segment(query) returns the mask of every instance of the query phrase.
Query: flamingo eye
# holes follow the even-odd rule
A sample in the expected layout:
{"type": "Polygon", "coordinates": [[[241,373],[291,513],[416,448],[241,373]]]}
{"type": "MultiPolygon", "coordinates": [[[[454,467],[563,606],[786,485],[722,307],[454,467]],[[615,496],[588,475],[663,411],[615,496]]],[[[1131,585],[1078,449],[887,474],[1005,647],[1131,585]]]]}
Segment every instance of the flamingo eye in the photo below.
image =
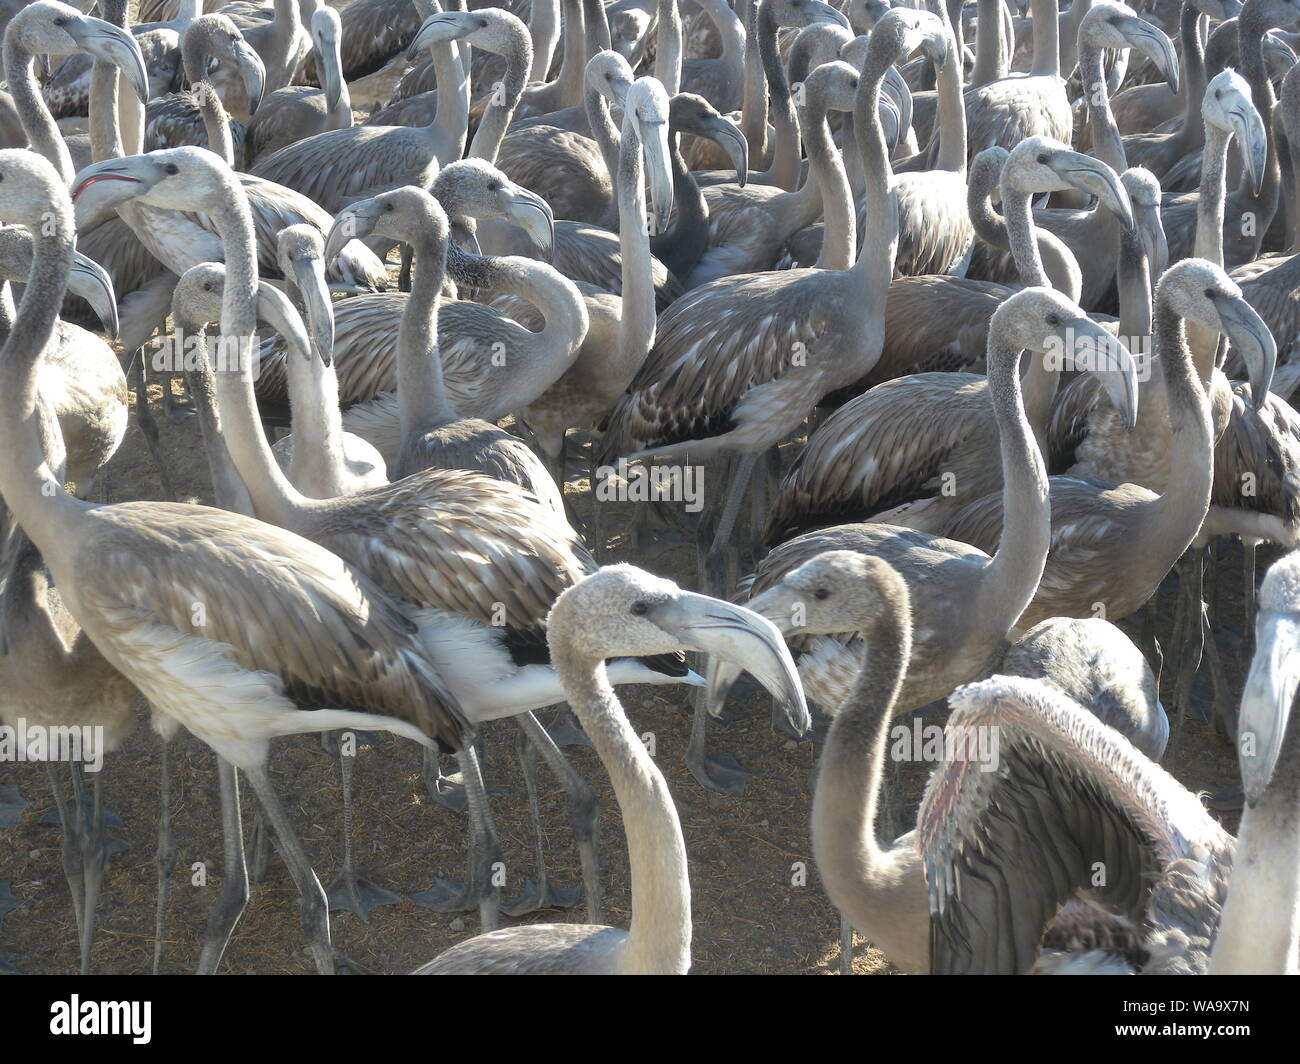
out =
{"type": "Polygon", "coordinates": [[[174,164],[170,163],[164,166],[164,172],[169,175],[175,175],[179,173],[179,168],[174,164]]]}
{"type": "Polygon", "coordinates": [[[650,604],[643,600],[638,600],[631,605],[630,612],[635,616],[643,616],[647,615],[650,609],[650,604]]]}
{"type": "Polygon", "coordinates": [[[828,588],[820,587],[814,590],[814,598],[818,600],[824,600],[830,597],[831,592],[828,588]]]}

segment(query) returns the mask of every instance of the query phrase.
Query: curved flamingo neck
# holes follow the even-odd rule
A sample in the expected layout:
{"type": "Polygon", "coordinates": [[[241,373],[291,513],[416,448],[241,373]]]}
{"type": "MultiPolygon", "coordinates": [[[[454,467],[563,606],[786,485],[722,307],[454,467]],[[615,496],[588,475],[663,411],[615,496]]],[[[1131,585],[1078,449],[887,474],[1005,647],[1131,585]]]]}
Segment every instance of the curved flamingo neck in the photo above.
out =
{"type": "Polygon", "coordinates": [[[622,974],[671,974],[689,971],[692,928],[690,889],[684,840],[674,803],[664,778],[629,723],[609,681],[604,663],[568,637],[567,627],[552,623],[550,630],[551,659],[571,705],[609,775],[622,816],[627,841],[632,894],[630,927],[619,961],[622,974]]]}

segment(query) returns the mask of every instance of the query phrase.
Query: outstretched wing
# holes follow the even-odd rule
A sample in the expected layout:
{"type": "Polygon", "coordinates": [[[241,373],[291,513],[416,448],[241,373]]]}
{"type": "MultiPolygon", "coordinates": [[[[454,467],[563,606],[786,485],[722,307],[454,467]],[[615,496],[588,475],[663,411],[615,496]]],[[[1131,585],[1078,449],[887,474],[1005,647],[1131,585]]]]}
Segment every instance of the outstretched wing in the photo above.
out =
{"type": "MultiPolygon", "coordinates": [[[[1079,891],[1125,919],[1141,924],[1150,918],[1154,896],[1192,860],[1199,865],[1230,853],[1231,841],[1189,791],[1088,712],[1039,681],[1001,676],[957,689],[951,697],[948,730],[958,750],[973,750],[979,738],[997,736],[991,761],[949,756],[930,780],[918,816],[917,841],[924,857],[930,900],[932,970],[937,973],[1020,974],[1030,970],[1039,954],[1045,930],[1063,904],[1079,891]]],[[[1198,882],[1183,879],[1193,919],[1198,882]]]]}

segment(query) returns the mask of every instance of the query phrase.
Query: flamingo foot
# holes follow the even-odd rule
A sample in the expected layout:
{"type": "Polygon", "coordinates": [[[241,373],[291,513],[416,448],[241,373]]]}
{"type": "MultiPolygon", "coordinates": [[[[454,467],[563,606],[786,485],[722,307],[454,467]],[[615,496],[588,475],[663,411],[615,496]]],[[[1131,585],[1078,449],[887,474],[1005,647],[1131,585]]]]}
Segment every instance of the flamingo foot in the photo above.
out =
{"type": "Polygon", "coordinates": [[[522,892],[515,898],[501,904],[501,911],[512,917],[518,917],[533,912],[546,909],[558,909],[567,910],[575,908],[582,899],[582,890],[577,887],[553,887],[544,878],[540,885],[532,879],[526,879],[522,892]]]}
{"type": "Polygon", "coordinates": [[[686,760],[688,769],[701,786],[719,793],[739,796],[744,793],[749,780],[757,774],[745,768],[731,755],[723,753],[710,753],[706,752],[699,756],[688,756],[686,760]]]}
{"type": "Polygon", "coordinates": [[[376,884],[364,877],[344,869],[326,889],[326,893],[330,911],[346,910],[355,914],[365,923],[370,923],[370,914],[374,908],[386,905],[400,904],[402,896],[376,884]]]}

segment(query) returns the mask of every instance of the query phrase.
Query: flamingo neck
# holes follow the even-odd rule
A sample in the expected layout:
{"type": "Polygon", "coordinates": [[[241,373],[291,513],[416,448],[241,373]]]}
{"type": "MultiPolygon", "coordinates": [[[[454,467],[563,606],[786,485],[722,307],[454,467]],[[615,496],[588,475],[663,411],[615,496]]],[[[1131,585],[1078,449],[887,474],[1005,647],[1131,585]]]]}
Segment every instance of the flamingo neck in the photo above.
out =
{"type": "Polygon", "coordinates": [[[892,910],[891,897],[906,883],[899,875],[908,844],[898,842],[883,848],[877,837],[878,807],[893,715],[911,652],[911,623],[906,606],[886,597],[884,612],[856,619],[868,652],[849,697],[833,720],[823,749],[813,801],[811,832],[814,858],[828,896],[846,916],[867,909],[874,913],[892,910]]]}
{"type": "Polygon", "coordinates": [[[587,59],[584,8],[583,0],[564,0],[562,37],[563,51],[561,66],[554,84],[558,91],[557,109],[580,106],[582,102],[585,78],[585,67],[587,59]]]}
{"type": "Polygon", "coordinates": [[[769,149],[767,136],[768,104],[767,86],[761,58],[758,36],[758,17],[760,0],[738,0],[737,16],[743,14],[744,40],[743,73],[742,132],[750,146],[751,161],[766,160],[769,149]]]}
{"type": "Polygon", "coordinates": [[[788,80],[777,49],[777,26],[771,0],[757,5],[756,25],[758,52],[769,97],[773,124],[775,128],[775,141],[770,167],[759,176],[760,183],[769,183],[792,192],[798,184],[801,166],[798,122],[788,80]]]}
{"type": "Polygon", "coordinates": [[[824,214],[824,237],[816,268],[824,269],[847,270],[852,267],[857,246],[856,227],[856,205],[853,200],[843,159],[834,146],[829,126],[826,102],[815,93],[809,93],[805,111],[810,168],[812,181],[808,182],[816,187],[824,214]]]}
{"type": "Polygon", "coordinates": [[[187,383],[194,402],[214,492],[214,501],[220,508],[254,517],[253,502],[233,462],[222,431],[214,378],[208,356],[207,335],[203,329],[184,324],[177,318],[177,328],[193,338],[197,348],[194,368],[187,372],[187,383]]]}
{"type": "Polygon", "coordinates": [[[26,288],[0,355],[0,370],[6,378],[0,390],[0,451],[6,458],[0,465],[0,496],[17,521],[47,559],[66,556],[70,522],[88,507],[65,492],[61,476],[51,467],[46,442],[53,444],[57,429],[49,423],[50,411],[37,392],[41,356],[52,335],[67,285],[75,236],[72,208],[64,189],[53,189],[45,211],[28,224],[33,236],[32,262],[26,288]]]}
{"type": "Polygon", "coordinates": [[[199,39],[197,33],[186,34],[182,49],[182,57],[187,77],[195,89],[194,98],[201,114],[210,150],[219,155],[230,168],[235,168],[234,145],[227,114],[213,83],[207,79],[207,65],[209,53],[205,42],[199,39]]]}
{"type": "MultiPolygon", "coordinates": [[[[1003,477],[1003,527],[999,545],[988,565],[981,583],[981,595],[988,603],[983,615],[1010,629],[1032,600],[1042,575],[1050,545],[1051,529],[1047,474],[1040,450],[1026,416],[1019,376],[1019,352],[991,336],[987,364],[988,392],[998,427],[1003,477]]],[[[1041,353],[1033,353],[1033,364],[1042,361],[1041,353]]]]}
{"type": "Polygon", "coordinates": [[[536,0],[530,5],[529,30],[532,46],[532,60],[528,76],[530,82],[545,82],[549,73],[560,34],[560,5],[558,0],[536,0]]]}
{"type": "Polygon", "coordinates": [[[1128,168],[1123,144],[1111,107],[1102,59],[1102,51],[1089,39],[1079,53],[1079,65],[1095,155],[1119,174],[1128,168]]]}
{"type": "Polygon", "coordinates": [[[670,99],[681,91],[681,81],[683,58],[683,28],[676,0],[658,0],[656,7],[656,52],[654,75],[663,85],[670,99]]]}
{"type": "Polygon", "coordinates": [[[939,140],[935,169],[965,174],[967,166],[967,136],[963,89],[963,49],[949,22],[949,51],[939,74],[937,89],[937,113],[936,134],[939,140]]]}
{"type": "Polygon", "coordinates": [[[622,295],[619,323],[618,349],[626,366],[635,369],[643,363],[653,345],[656,331],[656,307],[650,247],[645,221],[647,209],[643,175],[642,147],[633,116],[628,113],[624,119],[619,167],[617,172],[622,295]]]}
{"type": "Polygon", "coordinates": [[[895,264],[899,235],[897,196],[892,187],[893,176],[879,113],[880,91],[887,69],[900,58],[899,42],[886,40],[882,35],[873,34],[859,84],[853,115],[855,139],[862,157],[865,217],[871,220],[864,243],[852,272],[865,294],[867,313],[882,313],[895,264]]]}
{"type": "MultiPolygon", "coordinates": [[[[1009,68],[1010,58],[1002,29],[1004,0],[977,0],[978,22],[976,36],[976,58],[970,82],[970,88],[977,88],[1006,76],[1009,68]]],[[[960,34],[960,18],[954,31],[960,34]]]]}
{"type": "Polygon", "coordinates": [[[1264,124],[1267,146],[1266,164],[1260,192],[1256,195],[1243,168],[1242,183],[1237,190],[1237,197],[1244,200],[1255,215],[1256,233],[1255,249],[1256,253],[1275,215],[1280,195],[1281,175],[1278,147],[1272,120],[1276,99],[1264,60],[1262,42],[1271,21],[1264,3],[1259,0],[1248,0],[1238,18],[1238,40],[1242,74],[1250,85],[1253,102],[1264,124]]]}
{"type": "Polygon", "coordinates": [[[511,36],[509,45],[505,51],[506,73],[501,85],[495,88],[469,149],[468,157],[484,159],[491,163],[495,163],[499,149],[522,96],[531,62],[531,43],[527,35],[515,25],[507,28],[511,36]]]}
{"type": "Polygon", "coordinates": [[[1164,383],[1167,414],[1171,433],[1169,475],[1164,491],[1151,505],[1152,516],[1141,524],[1141,543],[1133,546],[1135,559],[1150,559],[1153,567],[1162,567],[1149,575],[1158,580],[1196,535],[1208,510],[1213,480],[1213,439],[1209,401],[1201,384],[1187,342],[1184,320],[1171,308],[1158,300],[1156,305],[1154,343],[1164,383]]]}
{"type": "Polygon", "coordinates": [[[679,131],[673,130],[670,134],[670,164],[672,169],[675,216],[669,232],[650,238],[650,251],[674,276],[684,277],[699,261],[707,247],[708,235],[708,207],[702,191],[688,169],[681,152],[679,131]]]}
{"type": "Polygon", "coordinates": [[[221,347],[214,369],[215,389],[231,458],[244,481],[259,518],[296,532],[311,502],[290,483],[276,463],[258,418],[252,370],[256,344],[256,302],[257,264],[253,226],[245,194],[234,173],[227,176],[225,203],[210,215],[222,242],[226,265],[226,277],[222,301],[221,347]]]}
{"type": "Polygon", "coordinates": [[[1180,88],[1183,95],[1184,113],[1178,136],[1180,142],[1188,151],[1204,141],[1205,128],[1200,114],[1207,83],[1203,27],[1208,21],[1191,2],[1183,4],[1180,20],[1180,42],[1182,46],[1182,67],[1180,88]]]}
{"type": "Polygon", "coordinates": [[[402,441],[414,441],[427,432],[459,420],[447,397],[437,339],[437,315],[446,262],[446,239],[436,239],[426,226],[411,237],[416,267],[409,297],[402,317],[398,339],[398,394],[402,441]]]}
{"type": "Polygon", "coordinates": [[[1033,38],[1033,59],[1030,76],[1050,76],[1060,78],[1061,72],[1057,0],[1031,0],[1031,11],[1033,38]]]}
{"type": "Polygon", "coordinates": [[[1300,719],[1293,709],[1273,777],[1259,801],[1244,808],[1231,867],[1231,878],[1211,954],[1209,974],[1300,974],[1300,810],[1296,804],[1300,791],[1300,719]]]}
{"type": "Polygon", "coordinates": [[[629,931],[619,959],[622,974],[684,974],[689,970],[692,928],[690,890],[684,841],[674,802],[663,776],[628,721],[610,683],[604,663],[577,646],[551,624],[551,659],[572,707],[608,773],[622,815],[628,847],[632,899],[629,931]]]}
{"type": "Polygon", "coordinates": [[[65,185],[70,185],[75,173],[69,151],[48,108],[45,104],[34,71],[34,55],[25,49],[20,32],[7,32],[4,37],[3,54],[6,81],[24,130],[32,148],[54,165],[65,185]]]}
{"type": "Polygon", "coordinates": [[[439,92],[437,109],[431,123],[426,127],[435,137],[437,146],[435,152],[440,167],[444,167],[463,156],[468,134],[469,104],[466,88],[467,74],[461,64],[455,41],[440,41],[428,46],[437,85],[447,87],[439,92]]]}

